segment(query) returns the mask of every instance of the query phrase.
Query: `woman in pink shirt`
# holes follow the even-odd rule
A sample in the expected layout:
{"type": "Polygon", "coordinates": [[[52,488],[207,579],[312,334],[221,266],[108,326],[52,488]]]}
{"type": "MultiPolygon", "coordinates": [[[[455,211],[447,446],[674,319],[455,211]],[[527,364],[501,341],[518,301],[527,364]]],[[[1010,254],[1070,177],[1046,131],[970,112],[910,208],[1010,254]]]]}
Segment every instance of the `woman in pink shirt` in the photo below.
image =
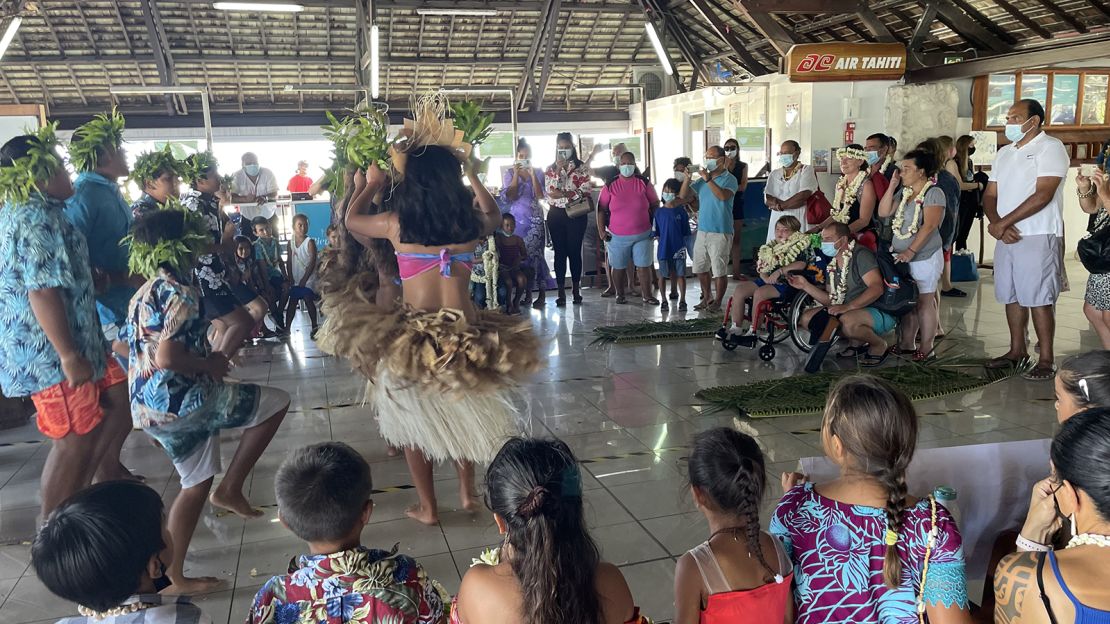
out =
{"type": "Polygon", "coordinates": [[[626,271],[630,262],[638,269],[644,304],[658,305],[659,301],[653,296],[651,269],[653,263],[652,222],[653,211],[659,202],[656,192],[650,183],[642,177],[636,165],[634,153],[626,152],[620,157],[619,176],[604,187],[599,198],[598,224],[600,233],[606,242],[609,264],[614,273],[612,278],[616,285],[617,294],[616,303],[625,304],[626,271]]]}

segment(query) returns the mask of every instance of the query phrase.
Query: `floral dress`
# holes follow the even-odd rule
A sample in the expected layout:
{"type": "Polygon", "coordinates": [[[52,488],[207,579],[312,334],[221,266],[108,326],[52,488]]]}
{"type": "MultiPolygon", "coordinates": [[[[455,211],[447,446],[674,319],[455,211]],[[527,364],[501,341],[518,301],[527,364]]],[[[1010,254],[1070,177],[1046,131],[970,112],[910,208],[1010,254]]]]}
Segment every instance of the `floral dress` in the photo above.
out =
{"type": "MultiPolygon", "coordinates": [[[[509,199],[508,189],[513,177],[513,170],[510,169],[504,173],[501,199],[502,209],[509,212],[514,216],[516,223],[515,234],[524,240],[527,251],[527,259],[525,264],[535,272],[534,284],[539,284],[545,289],[551,289],[555,287],[545,256],[545,228],[543,211],[538,201],[530,178],[525,178],[518,181],[516,199],[509,199]]],[[[534,175],[543,183],[544,173],[540,168],[534,168],[534,175]]]]}
{"type": "Polygon", "coordinates": [[[932,528],[931,507],[927,498],[903,512],[904,523],[897,546],[903,567],[901,585],[893,589],[885,585],[882,572],[885,549],[884,538],[887,527],[885,509],[858,505],[848,505],[822,496],[807,483],[794,487],[783,496],[772,517],[769,532],[782,541],[794,565],[796,612],[795,623],[814,624],[829,622],[877,622],[881,624],[909,624],[918,622],[916,603],[919,592],[926,605],[967,608],[968,602],[962,540],[954,520],[947,510],[937,504],[936,541],[928,560],[928,573],[922,589],[921,580],[928,534],[932,528]]]}
{"type": "MultiPolygon", "coordinates": [[[[1101,312],[1110,311],[1110,273],[1100,274],[1090,273],[1086,287],[1085,296],[1085,302],[1101,312]]],[[[1110,214],[1104,206],[1100,206],[1090,231],[1093,233],[1105,227],[1110,227],[1110,214]]]]}
{"type": "MultiPolygon", "coordinates": [[[[196,282],[200,289],[202,309],[205,318],[210,320],[226,315],[239,305],[239,301],[232,290],[226,268],[218,253],[207,253],[199,256],[194,270],[196,282]]],[[[213,238],[213,244],[219,244],[223,237],[223,226],[225,220],[220,210],[218,198],[214,195],[190,189],[181,199],[183,205],[189,210],[200,214],[213,238]]]]}
{"type": "Polygon", "coordinates": [[[422,567],[413,558],[381,550],[359,547],[354,549],[327,555],[305,555],[291,560],[288,575],[271,578],[257,593],[247,619],[247,624],[415,624],[441,624],[446,623],[449,595],[437,581],[428,578],[422,567]]]}

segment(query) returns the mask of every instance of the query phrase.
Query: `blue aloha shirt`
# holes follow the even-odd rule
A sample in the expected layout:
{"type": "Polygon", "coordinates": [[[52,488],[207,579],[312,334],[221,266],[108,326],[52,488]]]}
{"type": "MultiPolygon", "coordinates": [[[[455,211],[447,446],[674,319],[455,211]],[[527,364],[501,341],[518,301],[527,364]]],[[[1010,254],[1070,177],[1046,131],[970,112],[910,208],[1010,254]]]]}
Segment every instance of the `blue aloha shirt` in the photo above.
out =
{"type": "Polygon", "coordinates": [[[105,374],[107,346],[103,337],[97,313],[86,239],[64,216],[64,202],[41,194],[35,194],[27,202],[4,205],[0,210],[4,226],[0,231],[0,369],[0,388],[7,397],[23,397],[42,391],[65,380],[60,359],[34,314],[30,304],[29,293],[34,290],[57,289],[62,299],[70,331],[78,350],[91,364],[94,370],[93,380],[100,380],[105,374]]]}
{"type": "Polygon", "coordinates": [[[428,577],[422,567],[412,558],[389,551],[361,547],[326,555],[305,555],[291,560],[288,575],[272,577],[258,592],[247,619],[247,624],[447,624],[449,596],[440,583],[428,577]]]}
{"type": "Polygon", "coordinates": [[[198,290],[162,270],[158,276],[145,282],[131,301],[126,325],[121,335],[129,347],[129,387],[133,421],[158,441],[175,463],[187,458],[220,430],[243,427],[254,417],[259,401],[260,387],[253,384],[229,383],[203,376],[194,377],[159,367],[155,364],[158,345],[163,338],[181,342],[191,354],[201,357],[207,356],[206,335],[208,324],[200,317],[198,290]]]}
{"type": "MultiPolygon", "coordinates": [[[[231,297],[232,293],[224,263],[218,253],[206,253],[199,256],[194,271],[196,283],[200,287],[202,299],[215,296],[231,297]]],[[[223,237],[223,226],[218,199],[215,195],[191,190],[181,197],[183,207],[200,215],[215,244],[220,243],[223,237]]]]}

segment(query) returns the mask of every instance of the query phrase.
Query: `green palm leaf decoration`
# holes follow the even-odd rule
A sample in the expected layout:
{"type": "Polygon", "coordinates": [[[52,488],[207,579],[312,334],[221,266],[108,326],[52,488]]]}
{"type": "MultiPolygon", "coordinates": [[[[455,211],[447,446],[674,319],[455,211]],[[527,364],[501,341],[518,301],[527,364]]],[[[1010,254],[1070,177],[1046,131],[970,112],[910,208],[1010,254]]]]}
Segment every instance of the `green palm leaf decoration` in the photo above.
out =
{"type": "Polygon", "coordinates": [[[166,172],[172,172],[179,177],[183,177],[185,173],[184,163],[175,157],[171,146],[167,144],[162,149],[143,153],[139,155],[132,169],[130,178],[142,189],[146,181],[153,181],[166,172]]]}
{"type": "Polygon", "coordinates": [[[721,325],[719,318],[698,318],[675,321],[646,321],[621,325],[597,327],[592,332],[597,336],[590,345],[650,343],[656,343],[673,340],[684,340],[711,337],[721,325]]]}
{"type": "Polygon", "coordinates": [[[161,210],[181,212],[184,224],[182,237],[171,240],[162,240],[153,245],[146,242],[136,241],[133,236],[126,237],[120,244],[130,246],[129,267],[130,273],[150,278],[156,276],[160,268],[166,266],[178,275],[188,272],[198,256],[211,245],[212,239],[200,214],[185,208],[177,198],[172,197],[167,201],[159,206],[161,210]]]}
{"type": "Polygon", "coordinates": [[[456,129],[462,131],[464,135],[463,140],[475,146],[479,145],[485,141],[493,131],[492,125],[494,117],[493,113],[483,113],[478,103],[472,100],[465,100],[450,105],[456,129]]]}
{"type": "Polygon", "coordinates": [[[193,185],[199,180],[207,177],[209,171],[218,171],[218,162],[210,150],[189,155],[182,163],[182,179],[186,184],[193,185]]]}
{"type": "Polygon", "coordinates": [[[68,149],[70,161],[78,172],[85,172],[94,170],[98,165],[98,159],[101,154],[108,151],[118,150],[122,146],[125,121],[123,115],[113,108],[110,114],[101,113],[97,115],[90,121],[76,129],[73,134],[68,149]]]}
{"type": "Polygon", "coordinates": [[[16,204],[28,201],[32,194],[41,194],[35,183],[50,179],[62,165],[62,161],[56,150],[59,143],[56,136],[57,122],[51,122],[34,131],[26,131],[31,138],[29,148],[26,155],[14,161],[11,165],[0,167],[0,202],[7,204],[16,204]]]}

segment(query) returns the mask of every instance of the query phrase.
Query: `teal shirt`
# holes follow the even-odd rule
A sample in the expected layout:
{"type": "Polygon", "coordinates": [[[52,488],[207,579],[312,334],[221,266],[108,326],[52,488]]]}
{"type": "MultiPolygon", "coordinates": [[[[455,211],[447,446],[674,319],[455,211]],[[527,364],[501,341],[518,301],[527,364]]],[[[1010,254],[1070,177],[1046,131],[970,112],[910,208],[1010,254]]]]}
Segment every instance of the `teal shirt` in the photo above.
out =
{"type": "MultiPolygon", "coordinates": [[[[74,195],[66,201],[65,216],[86,239],[90,263],[93,268],[116,274],[126,274],[128,270],[129,246],[120,243],[128,234],[133,220],[131,209],[123,196],[117,183],[95,172],[83,172],[78,176],[74,186],[74,195]]],[[[125,317],[128,303],[136,290],[128,284],[115,284],[106,291],[96,295],[96,307],[102,325],[119,325],[125,317]]]]}
{"type": "MultiPolygon", "coordinates": [[[[726,200],[719,199],[713,192],[705,180],[698,180],[689,187],[698,194],[699,205],[698,214],[698,231],[728,234],[734,234],[732,212],[733,200],[731,196],[726,200]]],[[[729,189],[735,193],[738,188],[738,180],[730,173],[725,171],[713,177],[714,182],[722,189],[729,189]]]]}

